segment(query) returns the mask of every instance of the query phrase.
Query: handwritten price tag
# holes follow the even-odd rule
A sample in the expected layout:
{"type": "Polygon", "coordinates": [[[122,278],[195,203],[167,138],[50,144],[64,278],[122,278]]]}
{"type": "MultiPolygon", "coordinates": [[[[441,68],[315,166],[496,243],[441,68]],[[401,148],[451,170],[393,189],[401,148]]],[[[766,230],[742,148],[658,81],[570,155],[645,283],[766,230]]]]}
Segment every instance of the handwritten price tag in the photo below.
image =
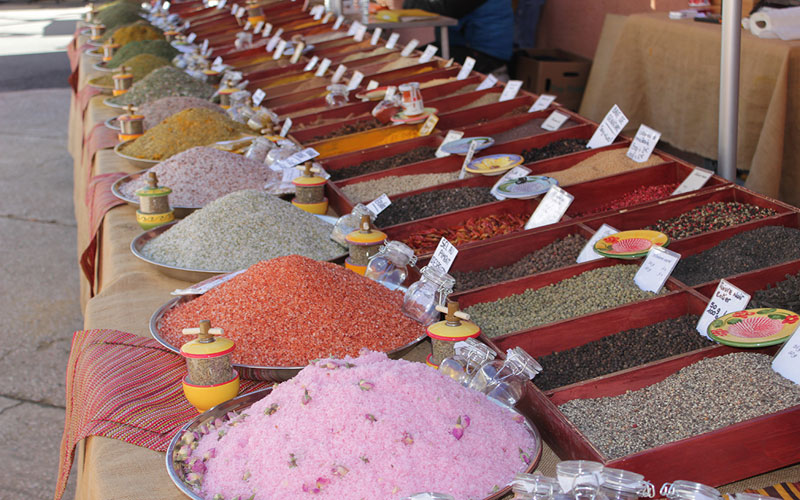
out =
{"type": "Polygon", "coordinates": [[[400,34],[395,32],[390,35],[385,46],[387,49],[391,49],[395,48],[396,44],[399,39],[400,34]]]}
{"type": "Polygon", "coordinates": [[[702,335],[708,338],[707,331],[710,324],[715,320],[727,314],[746,309],[752,296],[737,287],[723,279],[722,279],[716,289],[696,326],[697,331],[702,335]]]}
{"type": "Polygon", "coordinates": [[[373,90],[379,87],[379,82],[375,80],[370,80],[367,85],[366,90],[368,91],[373,90]]]}
{"type": "Polygon", "coordinates": [[[346,65],[340,64],[337,68],[333,76],[331,81],[335,84],[339,82],[344,75],[347,69],[346,65]]]}
{"type": "Polygon", "coordinates": [[[634,277],[634,282],[641,290],[656,293],[661,290],[679,261],[681,256],[677,253],[659,246],[653,246],[649,251],[645,260],[640,267],[634,277]]]}
{"type": "Polygon", "coordinates": [[[261,89],[258,89],[253,93],[252,98],[253,104],[258,107],[266,96],[265,92],[261,89]]]}
{"type": "Polygon", "coordinates": [[[501,95],[498,102],[502,102],[510,100],[515,98],[521,88],[523,82],[520,80],[511,80],[507,82],[501,95]]]}
{"type": "Polygon", "coordinates": [[[273,60],[278,60],[282,56],[284,51],[285,51],[287,44],[286,40],[281,39],[278,43],[273,54],[273,60]]]}
{"type": "Polygon", "coordinates": [[[263,29],[262,34],[262,38],[266,38],[266,37],[270,36],[271,32],[272,32],[273,26],[271,23],[266,23],[263,29]]]}
{"type": "Polygon", "coordinates": [[[479,141],[473,139],[470,143],[467,153],[465,156],[459,175],[458,179],[464,179],[466,176],[466,168],[473,158],[478,146],[479,141]]]}
{"type": "Polygon", "coordinates": [[[379,42],[382,32],[382,28],[378,27],[374,31],[371,37],[370,44],[370,45],[375,46],[379,42]]]}
{"type": "Polygon", "coordinates": [[[359,25],[356,30],[354,36],[354,40],[357,42],[362,42],[367,32],[367,28],[365,25],[359,24],[359,25]]]}
{"type": "Polygon", "coordinates": [[[291,118],[287,117],[284,122],[284,123],[280,132],[280,136],[282,137],[286,137],[293,123],[291,118]]]}
{"type": "Polygon", "coordinates": [[[265,22],[263,21],[259,21],[256,25],[254,31],[255,35],[256,34],[260,33],[263,28],[265,24],[265,22]]]}
{"type": "Polygon", "coordinates": [[[678,187],[673,191],[672,195],[680,194],[697,190],[703,187],[714,174],[710,171],[697,167],[696,167],[678,187]]]}
{"type": "Polygon", "coordinates": [[[365,75],[359,71],[355,71],[348,84],[347,89],[349,91],[355,90],[361,83],[365,75]]]}
{"type": "Polygon", "coordinates": [[[377,217],[381,212],[391,205],[390,199],[385,193],[366,205],[367,210],[372,214],[373,218],[377,217]]]}
{"type": "Polygon", "coordinates": [[[272,52],[276,47],[281,40],[280,36],[277,33],[271,37],[267,44],[265,48],[266,52],[272,52]]]}
{"type": "Polygon", "coordinates": [[[448,143],[455,141],[462,138],[464,134],[464,131],[451,130],[447,132],[446,136],[434,155],[438,158],[446,157],[451,155],[450,154],[442,150],[442,147],[448,143]]]}
{"type": "Polygon", "coordinates": [[[616,233],[620,231],[604,223],[588,241],[581,251],[575,262],[581,263],[600,259],[604,257],[594,251],[594,245],[601,239],[616,233]]]}
{"type": "Polygon", "coordinates": [[[532,170],[522,166],[518,166],[513,168],[509,171],[504,174],[495,184],[490,191],[490,192],[497,200],[504,200],[507,198],[499,192],[499,186],[508,181],[522,177],[527,176],[532,170]]]}
{"type": "Polygon", "coordinates": [[[489,74],[479,85],[476,89],[478,91],[488,89],[493,87],[497,83],[498,79],[493,75],[489,74]]]}
{"type": "Polygon", "coordinates": [[[330,66],[332,62],[329,58],[324,58],[317,69],[316,73],[315,71],[315,76],[319,77],[323,76],[330,66]]]}
{"type": "Polygon", "coordinates": [[[524,229],[530,229],[556,223],[561,219],[574,199],[574,196],[557,186],[551,186],[525,225],[524,229]]]}
{"type": "Polygon", "coordinates": [[[623,113],[616,103],[604,118],[587,144],[587,148],[592,149],[605,146],[611,144],[616,138],[628,122],[628,118],[623,113]]]}
{"type": "Polygon", "coordinates": [[[405,47],[401,52],[401,56],[406,57],[408,57],[415,49],[418,46],[419,42],[417,39],[412,39],[405,47]]]}
{"type": "Polygon", "coordinates": [[[306,72],[313,70],[313,69],[319,61],[319,57],[315,55],[309,61],[304,68],[303,71],[306,72]]]}
{"type": "Polygon", "coordinates": [[[536,100],[528,111],[529,112],[541,111],[546,109],[556,100],[556,95],[542,94],[536,100]]]}
{"type": "Polygon", "coordinates": [[[434,129],[439,120],[438,116],[432,113],[426,120],[421,128],[419,129],[418,136],[425,136],[429,135],[434,129]]]}
{"type": "Polygon", "coordinates": [[[419,59],[419,63],[426,63],[430,61],[436,53],[438,51],[438,47],[432,45],[428,45],[423,53],[419,59]]]}
{"type": "Polygon", "coordinates": [[[348,36],[353,36],[359,28],[361,25],[361,23],[357,21],[354,21],[350,26],[347,33],[348,36]]]}
{"type": "Polygon", "coordinates": [[[452,265],[459,251],[445,238],[441,238],[439,243],[428,265],[438,270],[443,273],[447,273],[452,265]]]}
{"type": "Polygon", "coordinates": [[[800,335],[796,329],[793,334],[775,356],[772,363],[772,368],[775,372],[792,381],[796,384],[800,384],[800,335]]]}
{"type": "Polygon", "coordinates": [[[627,152],[627,156],[638,163],[642,163],[648,160],[660,139],[661,133],[642,124],[639,128],[627,152]]]}
{"type": "Polygon", "coordinates": [[[466,58],[457,76],[457,80],[462,80],[467,79],[475,65],[476,61],[473,57],[467,57],[466,58]]]}
{"type": "Polygon", "coordinates": [[[548,117],[541,125],[542,129],[550,131],[556,131],[568,120],[569,116],[558,111],[553,111],[548,117]]]}

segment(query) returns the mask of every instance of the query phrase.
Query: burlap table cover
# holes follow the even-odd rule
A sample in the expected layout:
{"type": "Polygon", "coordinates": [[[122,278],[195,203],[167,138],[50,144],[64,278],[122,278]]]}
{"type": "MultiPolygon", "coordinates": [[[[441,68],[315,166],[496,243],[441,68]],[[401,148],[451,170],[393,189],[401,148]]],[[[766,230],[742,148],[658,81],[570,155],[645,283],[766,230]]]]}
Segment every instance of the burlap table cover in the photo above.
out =
{"type": "MultiPolygon", "coordinates": [[[[84,329],[111,328],[149,337],[149,319],[153,312],[171,297],[168,292],[188,284],[165,276],[133,256],[129,248],[131,240],[142,231],[135,221],[135,208],[128,206],[119,206],[109,211],[103,222],[100,237],[98,294],[86,303],[84,329]]],[[[72,474],[77,474],[76,500],[180,500],[185,498],[173,485],[166,472],[164,454],[108,438],[91,437],[81,442],[72,474]]],[[[758,487],[800,478],[800,465],[725,486],[723,491],[740,491],[745,488],[758,487]]],[[[137,170],[108,149],[97,153],[93,167],[93,175],[114,172],[132,172],[137,170]]],[[[81,134],[91,129],[92,125],[116,114],[95,97],[86,112],[86,124],[80,123],[81,134]]],[[[85,170],[76,173],[75,182],[76,215],[80,214],[83,203],[88,175],[85,170]]],[[[554,476],[558,458],[546,444],[538,470],[544,474],[554,476]]],[[[81,244],[81,221],[79,216],[79,248],[81,244]]]]}
{"type": "MultiPolygon", "coordinates": [[[[688,20],[669,20],[665,13],[607,17],[580,111],[586,117],[599,121],[614,104],[618,105],[630,120],[627,132],[633,132],[643,123],[661,132],[663,140],[681,149],[713,159],[717,159],[719,94],[720,26],[688,20]]],[[[747,187],[796,205],[800,204],[800,72],[800,41],[767,40],[742,32],[737,168],[750,171],[747,187]]]]}

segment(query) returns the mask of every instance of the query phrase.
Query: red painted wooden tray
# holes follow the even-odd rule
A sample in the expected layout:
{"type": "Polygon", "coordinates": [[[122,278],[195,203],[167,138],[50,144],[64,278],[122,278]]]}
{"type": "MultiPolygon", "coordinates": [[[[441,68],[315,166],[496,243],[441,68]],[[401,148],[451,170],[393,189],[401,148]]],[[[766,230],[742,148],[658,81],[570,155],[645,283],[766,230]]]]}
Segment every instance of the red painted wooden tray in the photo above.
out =
{"type": "MultiPolygon", "coordinates": [[[[724,279],[752,296],[757,291],[766,289],[769,286],[774,285],[786,279],[786,275],[795,275],[800,273],[800,260],[795,260],[762,269],[726,278],[724,279]]],[[[710,298],[714,293],[720,281],[715,281],[708,284],[698,286],[694,288],[697,292],[707,298],[710,298]]]]}

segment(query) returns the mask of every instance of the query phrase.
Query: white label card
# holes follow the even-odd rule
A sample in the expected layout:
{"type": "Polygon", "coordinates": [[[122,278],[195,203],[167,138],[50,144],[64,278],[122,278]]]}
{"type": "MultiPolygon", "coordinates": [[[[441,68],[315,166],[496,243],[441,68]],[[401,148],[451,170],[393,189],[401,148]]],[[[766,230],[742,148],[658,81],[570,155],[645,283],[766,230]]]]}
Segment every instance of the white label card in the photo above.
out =
{"type": "Polygon", "coordinates": [[[412,39],[404,48],[401,53],[401,56],[406,57],[408,57],[414,50],[418,45],[419,43],[420,42],[416,39],[412,39]]]}
{"type": "Polygon", "coordinates": [[[275,35],[280,36],[284,33],[284,29],[282,28],[278,28],[275,33],[275,35]]]}
{"type": "Polygon", "coordinates": [[[522,166],[516,166],[506,173],[495,183],[490,192],[493,196],[499,200],[504,200],[507,198],[505,196],[499,193],[499,186],[508,181],[522,177],[527,175],[532,171],[526,167],[522,166]]]}
{"type": "Polygon", "coordinates": [[[634,277],[634,282],[641,290],[656,293],[661,290],[677,264],[681,256],[677,253],[659,246],[653,246],[649,251],[645,260],[637,272],[634,277]]]}
{"type": "Polygon", "coordinates": [[[333,30],[338,30],[341,26],[344,20],[344,17],[341,15],[339,15],[333,25],[333,30]]]}
{"type": "Polygon", "coordinates": [[[799,330],[796,330],[788,340],[778,352],[772,362],[772,369],[779,374],[797,384],[800,384],[800,337],[799,330]]]}
{"type": "Polygon", "coordinates": [[[241,6],[236,14],[236,17],[239,18],[243,17],[246,12],[247,12],[245,8],[241,6]]]}
{"type": "Polygon", "coordinates": [[[287,117],[285,120],[280,132],[280,136],[282,137],[286,137],[293,123],[291,118],[287,117]]]}
{"type": "Polygon", "coordinates": [[[386,90],[384,98],[384,100],[390,100],[395,94],[397,90],[397,86],[389,86],[386,90]]]}
{"type": "Polygon", "coordinates": [[[315,76],[319,77],[323,76],[330,66],[331,64],[331,60],[327,58],[324,58],[320,64],[315,74],[315,76]]]}
{"type": "Polygon", "coordinates": [[[366,205],[367,210],[371,213],[373,217],[376,217],[391,204],[390,198],[385,193],[366,205]]]}
{"type": "Polygon", "coordinates": [[[359,24],[359,25],[355,32],[354,36],[354,40],[357,42],[362,42],[367,32],[367,27],[363,25],[359,24]]]}
{"type": "Polygon", "coordinates": [[[385,46],[388,49],[393,49],[396,45],[396,44],[399,39],[399,33],[395,32],[390,35],[387,42],[385,46]]]}
{"type": "Polygon", "coordinates": [[[218,3],[217,8],[218,9],[222,9],[225,7],[227,0],[222,0],[218,3]]]}
{"type": "Polygon", "coordinates": [[[584,246],[576,260],[576,263],[582,263],[597,260],[603,258],[603,256],[594,251],[594,245],[601,239],[616,233],[620,231],[604,223],[589,240],[585,246],[584,246]]]}
{"type": "Polygon", "coordinates": [[[236,271],[228,274],[207,279],[185,289],[177,289],[170,293],[177,296],[184,295],[194,295],[203,294],[241,274],[248,269],[236,271]]]}
{"type": "Polygon", "coordinates": [[[350,79],[347,87],[348,91],[355,90],[361,83],[365,75],[359,71],[355,71],[350,79]]]}
{"type": "Polygon", "coordinates": [[[469,77],[470,74],[475,65],[476,61],[473,57],[467,57],[466,58],[457,76],[457,80],[463,80],[469,77]]]}
{"type": "Polygon", "coordinates": [[[556,223],[561,220],[575,197],[556,185],[551,187],[544,196],[530,218],[525,224],[524,229],[530,229],[556,223]]]}
{"type": "Polygon", "coordinates": [[[429,262],[428,265],[439,270],[444,273],[448,272],[458,254],[458,250],[445,238],[441,238],[434,253],[429,262]]]}
{"type": "Polygon", "coordinates": [[[379,82],[375,80],[370,80],[367,85],[366,90],[368,91],[373,90],[379,87],[379,82]]]}
{"type": "Polygon", "coordinates": [[[381,34],[382,34],[382,28],[379,27],[374,30],[370,40],[370,45],[375,46],[379,42],[381,34]]]}
{"type": "Polygon", "coordinates": [[[263,29],[262,36],[263,37],[271,36],[270,35],[271,31],[272,33],[273,25],[270,23],[266,23],[266,24],[263,29]]]}
{"type": "Polygon", "coordinates": [[[319,61],[319,57],[315,55],[309,61],[306,65],[303,70],[304,72],[311,71],[316,65],[319,61]]]}
{"type": "Polygon", "coordinates": [[[280,40],[281,41],[280,37],[277,33],[271,37],[266,46],[266,52],[272,52],[276,47],[280,40]]]}
{"type": "Polygon", "coordinates": [[[430,61],[436,53],[439,48],[433,45],[428,45],[423,53],[419,59],[419,63],[426,63],[430,61]]]}
{"type": "Polygon", "coordinates": [[[262,89],[258,89],[253,93],[252,98],[253,104],[258,107],[266,96],[266,94],[262,89]]]}
{"type": "Polygon", "coordinates": [[[361,25],[361,23],[357,21],[354,21],[350,26],[347,33],[348,36],[352,36],[356,34],[357,31],[361,25]]]}
{"type": "Polygon", "coordinates": [[[280,58],[283,54],[284,50],[286,49],[287,43],[285,40],[281,39],[278,43],[276,48],[273,54],[273,60],[275,60],[280,59],[280,58]]]}
{"type": "Polygon", "coordinates": [[[672,195],[680,194],[697,190],[703,187],[713,174],[711,171],[697,167],[696,167],[673,192],[672,195]]]}
{"type": "Polygon", "coordinates": [[[193,43],[197,36],[196,33],[191,33],[187,36],[186,41],[189,43],[193,43]]]}
{"type": "Polygon", "coordinates": [[[219,70],[223,65],[223,60],[221,56],[217,56],[213,61],[211,67],[212,70],[219,71],[219,70]]]}
{"type": "Polygon", "coordinates": [[[546,109],[556,100],[556,95],[542,94],[536,100],[528,111],[529,112],[541,111],[546,109]]]}
{"type": "Polygon", "coordinates": [[[623,113],[616,103],[606,115],[587,144],[587,148],[592,149],[609,145],[613,142],[628,122],[628,118],[623,113]]]}
{"type": "Polygon", "coordinates": [[[541,125],[540,127],[545,130],[550,131],[555,131],[559,129],[569,118],[569,116],[565,114],[558,111],[553,111],[541,125]]]}
{"type": "Polygon", "coordinates": [[[252,26],[251,22],[248,20],[245,24],[243,28],[244,31],[249,31],[249,30],[252,26]]]}
{"type": "Polygon", "coordinates": [[[515,98],[521,88],[523,82],[520,80],[511,80],[507,82],[502,93],[499,99],[499,102],[507,101],[515,98]]]}
{"type": "Polygon", "coordinates": [[[477,147],[480,141],[476,140],[471,140],[468,150],[464,158],[460,172],[458,178],[463,180],[466,176],[466,168],[472,160],[477,149],[477,147]]]}
{"type": "Polygon", "coordinates": [[[425,136],[429,135],[434,130],[437,123],[438,123],[439,119],[437,115],[432,113],[428,117],[425,121],[422,127],[419,129],[418,134],[420,136],[425,136]]]}
{"type": "Polygon", "coordinates": [[[311,13],[313,16],[314,20],[320,20],[322,17],[325,11],[325,9],[324,5],[317,5],[312,8],[311,13]]]}
{"type": "Polygon", "coordinates": [[[320,155],[318,152],[312,148],[307,148],[299,152],[295,153],[283,160],[274,163],[269,167],[273,170],[278,171],[285,169],[291,169],[299,173],[299,170],[293,169],[294,166],[312,159],[320,155]]]}
{"type": "Polygon", "coordinates": [[[701,317],[698,322],[696,328],[701,335],[708,338],[707,330],[710,324],[715,320],[727,314],[746,309],[751,297],[751,296],[742,290],[723,279],[722,279],[718,285],[701,317]]]}
{"type": "Polygon", "coordinates": [[[201,52],[205,53],[208,51],[209,47],[209,40],[207,39],[205,39],[202,44],[201,52]]]}
{"type": "Polygon", "coordinates": [[[332,12],[328,12],[323,16],[322,20],[322,24],[327,24],[333,16],[335,14],[332,12]]]}
{"type": "Polygon", "coordinates": [[[347,69],[346,65],[340,64],[337,68],[333,76],[331,81],[335,84],[339,82],[344,75],[347,69]]]}
{"type": "Polygon", "coordinates": [[[493,74],[489,74],[479,85],[475,90],[478,91],[488,89],[493,87],[497,83],[498,79],[493,74]]]}
{"type": "Polygon", "coordinates": [[[627,152],[627,156],[638,163],[642,163],[647,161],[660,139],[661,133],[642,124],[639,128],[627,152]]]}
{"type": "Polygon", "coordinates": [[[436,158],[441,158],[446,157],[451,155],[449,153],[442,151],[442,146],[450,142],[452,142],[462,138],[465,132],[456,130],[451,130],[447,132],[447,133],[442,143],[437,150],[435,154],[436,158]]]}
{"type": "Polygon", "coordinates": [[[263,28],[265,24],[265,22],[263,21],[259,21],[256,25],[254,31],[255,35],[256,34],[260,33],[263,28]]]}

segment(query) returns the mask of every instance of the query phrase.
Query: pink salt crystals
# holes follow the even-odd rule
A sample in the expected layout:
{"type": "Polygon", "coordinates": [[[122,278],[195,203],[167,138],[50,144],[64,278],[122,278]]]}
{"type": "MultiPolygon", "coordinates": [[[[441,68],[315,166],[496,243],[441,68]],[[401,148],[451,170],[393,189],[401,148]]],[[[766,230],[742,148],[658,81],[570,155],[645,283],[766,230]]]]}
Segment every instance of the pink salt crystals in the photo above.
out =
{"type": "Polygon", "coordinates": [[[508,484],[516,472],[524,471],[540,445],[526,428],[520,416],[489,401],[483,394],[466,388],[421,363],[387,359],[386,354],[364,351],[359,358],[325,359],[309,365],[294,378],[275,387],[272,393],[224,423],[218,422],[201,437],[196,448],[184,447],[184,472],[200,495],[208,500],[239,498],[243,500],[290,499],[399,499],[419,492],[432,491],[450,494],[459,500],[480,500],[508,484]]]}

